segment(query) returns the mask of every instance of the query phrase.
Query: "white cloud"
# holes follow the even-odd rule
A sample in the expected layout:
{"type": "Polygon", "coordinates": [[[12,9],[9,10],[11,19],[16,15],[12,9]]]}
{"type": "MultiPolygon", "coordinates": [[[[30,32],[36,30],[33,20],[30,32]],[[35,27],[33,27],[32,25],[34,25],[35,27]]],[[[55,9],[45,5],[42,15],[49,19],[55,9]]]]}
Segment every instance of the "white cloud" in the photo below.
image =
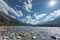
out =
{"type": "Polygon", "coordinates": [[[8,15],[9,15],[6,9],[2,8],[0,11],[6,13],[8,15]]]}
{"type": "Polygon", "coordinates": [[[45,17],[47,18],[44,19],[44,21],[50,21],[55,20],[59,15],[60,17],[60,10],[57,10],[55,11],[49,15],[45,17]]]}
{"type": "Polygon", "coordinates": [[[29,14],[28,16],[25,16],[27,17],[23,20],[28,24],[32,24],[35,25],[41,22],[37,20],[32,18],[29,14]]]}
{"type": "Polygon", "coordinates": [[[26,10],[28,10],[26,11],[31,12],[32,6],[32,0],[27,0],[28,2],[29,3],[24,2],[25,11],[26,10]]]}
{"type": "Polygon", "coordinates": [[[45,14],[38,14],[37,16],[37,13],[33,13],[35,14],[33,15],[37,20],[42,18],[47,15],[45,14]]]}
{"type": "Polygon", "coordinates": [[[33,19],[30,21],[30,25],[31,24],[35,25],[40,23],[40,21],[33,19]]]}
{"type": "Polygon", "coordinates": [[[22,11],[18,11],[17,9],[16,13],[17,12],[18,17],[22,17],[23,15],[22,11]]]}
{"type": "Polygon", "coordinates": [[[29,15],[30,16],[26,16],[26,23],[30,23],[32,21],[32,17],[29,15]]]}
{"type": "Polygon", "coordinates": [[[60,10],[58,10],[54,11],[55,12],[48,14],[50,15],[45,14],[41,14],[37,15],[35,12],[34,15],[32,17],[29,15],[25,17],[27,18],[24,19],[26,23],[35,25],[41,23],[54,20],[58,17],[60,16],[60,10]],[[34,17],[35,17],[35,19],[31,18],[34,17]]]}
{"type": "Polygon", "coordinates": [[[19,17],[23,16],[19,14],[21,13],[22,14],[21,10],[18,14],[12,7],[11,9],[10,5],[9,7],[7,3],[2,0],[0,0],[0,11],[2,11],[6,13],[6,14],[10,14],[8,12],[12,13],[13,14],[18,17],[21,16],[19,17]]]}
{"type": "Polygon", "coordinates": [[[13,18],[17,18],[15,16],[11,16],[13,18]]]}

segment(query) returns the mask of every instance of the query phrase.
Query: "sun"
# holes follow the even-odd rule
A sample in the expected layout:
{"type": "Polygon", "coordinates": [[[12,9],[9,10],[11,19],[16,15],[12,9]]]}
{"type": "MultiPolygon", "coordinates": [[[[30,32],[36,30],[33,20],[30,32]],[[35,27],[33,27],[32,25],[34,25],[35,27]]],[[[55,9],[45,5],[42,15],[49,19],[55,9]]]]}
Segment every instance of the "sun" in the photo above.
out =
{"type": "Polygon", "coordinates": [[[50,1],[49,4],[50,6],[54,6],[56,3],[56,1],[50,1]]]}

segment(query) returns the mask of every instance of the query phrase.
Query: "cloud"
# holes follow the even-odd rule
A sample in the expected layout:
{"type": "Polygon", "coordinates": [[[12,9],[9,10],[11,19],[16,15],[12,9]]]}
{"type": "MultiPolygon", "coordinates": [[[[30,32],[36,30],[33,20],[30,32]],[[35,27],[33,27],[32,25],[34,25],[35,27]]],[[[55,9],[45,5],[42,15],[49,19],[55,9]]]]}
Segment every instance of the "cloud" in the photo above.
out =
{"type": "Polygon", "coordinates": [[[50,21],[54,20],[58,17],[60,16],[60,10],[57,10],[52,13],[49,14],[51,15],[45,16],[47,17],[43,20],[45,21],[50,21]]]}
{"type": "Polygon", "coordinates": [[[32,17],[29,15],[27,16],[26,17],[26,23],[30,23],[32,21],[32,17]]]}
{"type": "Polygon", "coordinates": [[[60,16],[60,10],[58,10],[54,11],[55,12],[48,14],[50,15],[45,14],[41,14],[37,15],[37,13],[33,13],[35,14],[32,16],[28,15],[28,17],[27,15],[25,19],[24,19],[26,23],[36,25],[37,24],[46,22],[54,20],[58,17],[60,16]],[[32,18],[35,17],[34,19],[32,18]]]}
{"type": "Polygon", "coordinates": [[[11,16],[13,18],[17,18],[15,16],[11,16]]]}
{"type": "Polygon", "coordinates": [[[7,9],[5,8],[8,8],[6,4],[3,0],[0,0],[0,11],[2,11],[6,13],[8,15],[7,9]]]}
{"type": "Polygon", "coordinates": [[[30,15],[26,16],[25,20],[24,18],[25,23],[30,24],[31,24],[35,25],[40,23],[42,21],[38,20],[42,18],[47,14],[44,14],[36,15],[35,12],[33,16],[30,15]],[[35,19],[31,18],[34,17],[35,17],[35,19]],[[40,16],[41,16],[41,17],[40,18],[40,16]]]}
{"type": "Polygon", "coordinates": [[[28,10],[26,11],[31,12],[32,6],[32,0],[27,0],[28,2],[29,3],[24,2],[25,11],[26,10],[28,10]]]}
{"type": "Polygon", "coordinates": [[[6,13],[8,15],[9,15],[6,9],[2,8],[0,11],[6,13]]]}
{"type": "Polygon", "coordinates": [[[28,16],[27,15],[25,19],[22,19],[26,22],[24,23],[31,24],[35,25],[39,23],[40,22],[34,19],[29,15],[28,16]]]}
{"type": "Polygon", "coordinates": [[[19,17],[23,16],[19,14],[21,13],[22,14],[21,10],[18,14],[16,11],[17,10],[15,10],[11,7],[5,2],[2,0],[0,0],[0,11],[2,11],[6,13],[6,14],[10,14],[8,12],[12,13],[13,14],[18,17],[21,16],[19,17]]]}
{"type": "Polygon", "coordinates": [[[38,14],[37,16],[37,12],[36,14],[35,12],[33,16],[37,19],[36,20],[43,18],[43,17],[47,15],[45,14],[38,14]]]}
{"type": "Polygon", "coordinates": [[[22,17],[23,15],[22,11],[18,11],[17,9],[16,13],[17,12],[18,17],[22,17]]]}

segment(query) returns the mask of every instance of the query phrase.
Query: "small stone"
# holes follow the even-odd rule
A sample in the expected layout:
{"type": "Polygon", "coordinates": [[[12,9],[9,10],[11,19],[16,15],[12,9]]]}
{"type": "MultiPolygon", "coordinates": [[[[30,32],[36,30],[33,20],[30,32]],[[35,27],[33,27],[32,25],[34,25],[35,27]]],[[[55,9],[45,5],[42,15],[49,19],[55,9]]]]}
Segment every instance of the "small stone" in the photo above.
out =
{"type": "Polygon", "coordinates": [[[49,36],[53,39],[56,39],[56,37],[54,36],[49,36]]]}

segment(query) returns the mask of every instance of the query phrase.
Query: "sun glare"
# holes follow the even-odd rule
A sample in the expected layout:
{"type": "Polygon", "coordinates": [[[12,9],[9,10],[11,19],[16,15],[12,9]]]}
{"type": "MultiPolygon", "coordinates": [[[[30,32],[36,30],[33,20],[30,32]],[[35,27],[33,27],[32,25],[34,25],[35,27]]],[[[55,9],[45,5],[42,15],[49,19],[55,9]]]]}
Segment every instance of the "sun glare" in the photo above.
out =
{"type": "Polygon", "coordinates": [[[54,6],[56,3],[56,1],[50,1],[49,4],[50,6],[54,6]]]}

